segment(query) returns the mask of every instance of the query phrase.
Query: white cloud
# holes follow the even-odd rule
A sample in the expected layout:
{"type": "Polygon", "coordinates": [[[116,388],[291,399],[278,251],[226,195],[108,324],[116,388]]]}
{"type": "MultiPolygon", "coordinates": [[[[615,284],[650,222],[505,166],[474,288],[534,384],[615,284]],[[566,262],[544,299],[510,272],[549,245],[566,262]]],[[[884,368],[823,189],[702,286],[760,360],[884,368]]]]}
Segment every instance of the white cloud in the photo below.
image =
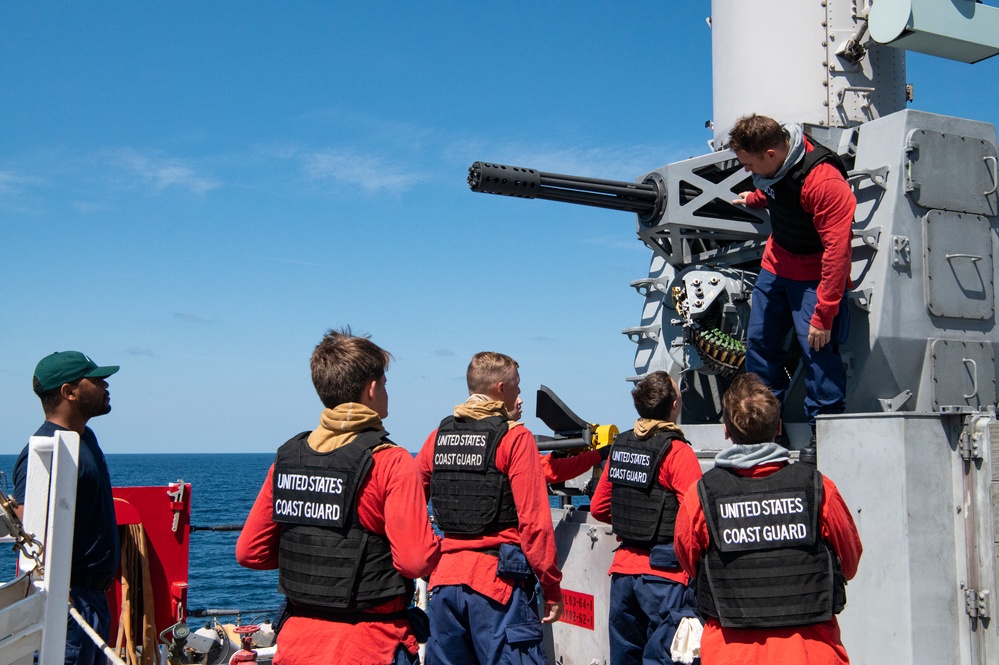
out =
{"type": "Polygon", "coordinates": [[[399,192],[408,190],[426,179],[422,175],[407,171],[394,164],[377,157],[348,150],[336,149],[327,149],[302,155],[303,170],[309,179],[319,181],[326,181],[358,187],[368,192],[373,192],[386,190],[399,192]]]}
{"type": "Polygon", "coordinates": [[[158,155],[144,154],[132,148],[109,149],[103,153],[111,161],[149,183],[158,191],[170,187],[181,187],[199,195],[221,187],[221,182],[213,178],[198,174],[192,166],[179,159],[162,157],[158,155]]]}
{"type": "Polygon", "coordinates": [[[535,169],[543,172],[576,175],[603,179],[633,182],[637,177],[671,163],[709,152],[706,148],[700,148],[670,144],[615,145],[593,146],[578,145],[574,146],[512,142],[504,144],[493,144],[481,141],[456,142],[446,151],[450,159],[467,160],[468,165],[477,160],[535,169]]]}
{"type": "Polygon", "coordinates": [[[15,196],[21,194],[26,187],[43,184],[43,180],[36,177],[23,175],[13,171],[6,170],[0,172],[0,196],[15,196]]]}

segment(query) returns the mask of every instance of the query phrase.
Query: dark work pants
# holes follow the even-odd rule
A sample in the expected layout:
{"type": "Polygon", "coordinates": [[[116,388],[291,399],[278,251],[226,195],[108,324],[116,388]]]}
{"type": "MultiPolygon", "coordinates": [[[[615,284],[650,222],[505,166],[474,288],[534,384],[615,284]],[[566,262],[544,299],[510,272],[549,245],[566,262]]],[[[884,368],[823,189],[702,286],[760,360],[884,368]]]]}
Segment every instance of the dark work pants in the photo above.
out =
{"type": "Polygon", "coordinates": [[[817,414],[841,414],[845,408],[846,371],[839,353],[839,345],[845,342],[849,329],[849,311],[845,294],[841,301],[839,311],[833,322],[831,341],[818,351],[811,350],[808,344],[808,331],[817,300],[816,289],[819,281],[798,281],[779,277],[768,271],[761,270],[753,291],[751,312],[747,332],[746,371],[755,373],[768,384],[782,405],[789,382],[784,366],[785,354],[783,347],[788,332],[793,329],[802,353],[805,376],[805,411],[809,423],[813,425],[817,414]]]}
{"type": "Polygon", "coordinates": [[[419,654],[410,654],[404,647],[400,646],[397,650],[393,661],[391,665],[419,665],[419,654]]]}
{"type": "Polygon", "coordinates": [[[433,589],[428,608],[431,632],[425,651],[425,665],[546,665],[542,628],[536,609],[534,593],[529,593],[520,586],[515,586],[510,600],[505,606],[462,585],[448,585],[433,589]]]}
{"type": "MultiPolygon", "coordinates": [[[[110,612],[105,592],[85,589],[81,587],[70,587],[70,595],[73,605],[90,626],[107,642],[110,638],[110,612]]],[[[68,616],[65,665],[106,665],[107,657],[85,632],[72,616],[68,616]]]]}
{"type": "Polygon", "coordinates": [[[680,620],[684,616],[695,616],[695,595],[692,587],[651,575],[627,575],[614,573],[611,580],[609,626],[610,665],[673,665],[670,648],[680,620]]]}

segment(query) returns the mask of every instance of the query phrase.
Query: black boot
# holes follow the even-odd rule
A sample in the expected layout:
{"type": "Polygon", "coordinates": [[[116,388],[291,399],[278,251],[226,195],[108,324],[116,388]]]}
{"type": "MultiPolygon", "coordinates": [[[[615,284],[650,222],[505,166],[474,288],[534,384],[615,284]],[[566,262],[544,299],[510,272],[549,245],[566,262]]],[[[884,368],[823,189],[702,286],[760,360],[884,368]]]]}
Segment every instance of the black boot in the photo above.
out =
{"type": "Polygon", "coordinates": [[[813,466],[817,466],[817,450],[815,429],[813,427],[809,445],[799,452],[799,461],[813,466]]]}

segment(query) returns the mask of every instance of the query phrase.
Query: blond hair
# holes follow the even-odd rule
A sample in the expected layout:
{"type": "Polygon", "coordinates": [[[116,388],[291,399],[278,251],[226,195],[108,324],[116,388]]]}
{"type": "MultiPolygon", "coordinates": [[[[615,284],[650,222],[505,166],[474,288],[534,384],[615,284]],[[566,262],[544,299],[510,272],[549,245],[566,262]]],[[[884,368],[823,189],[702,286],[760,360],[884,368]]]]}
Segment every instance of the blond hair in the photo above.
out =
{"type": "Polygon", "coordinates": [[[471,360],[467,369],[466,378],[469,394],[490,394],[498,382],[512,382],[520,365],[509,356],[500,353],[487,351],[475,354],[471,360]]]}

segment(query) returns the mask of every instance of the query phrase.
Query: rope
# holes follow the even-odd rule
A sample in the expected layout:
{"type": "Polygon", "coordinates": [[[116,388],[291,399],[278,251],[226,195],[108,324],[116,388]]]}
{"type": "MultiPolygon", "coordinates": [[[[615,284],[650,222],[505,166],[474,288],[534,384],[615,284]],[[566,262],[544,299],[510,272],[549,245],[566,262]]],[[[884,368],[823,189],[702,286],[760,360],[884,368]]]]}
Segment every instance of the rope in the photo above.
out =
{"type": "Polygon", "coordinates": [[[149,565],[147,545],[144,528],[141,524],[134,524],[122,529],[121,582],[122,590],[116,650],[124,653],[128,665],[154,665],[157,646],[154,618],[155,609],[149,565]]]}

